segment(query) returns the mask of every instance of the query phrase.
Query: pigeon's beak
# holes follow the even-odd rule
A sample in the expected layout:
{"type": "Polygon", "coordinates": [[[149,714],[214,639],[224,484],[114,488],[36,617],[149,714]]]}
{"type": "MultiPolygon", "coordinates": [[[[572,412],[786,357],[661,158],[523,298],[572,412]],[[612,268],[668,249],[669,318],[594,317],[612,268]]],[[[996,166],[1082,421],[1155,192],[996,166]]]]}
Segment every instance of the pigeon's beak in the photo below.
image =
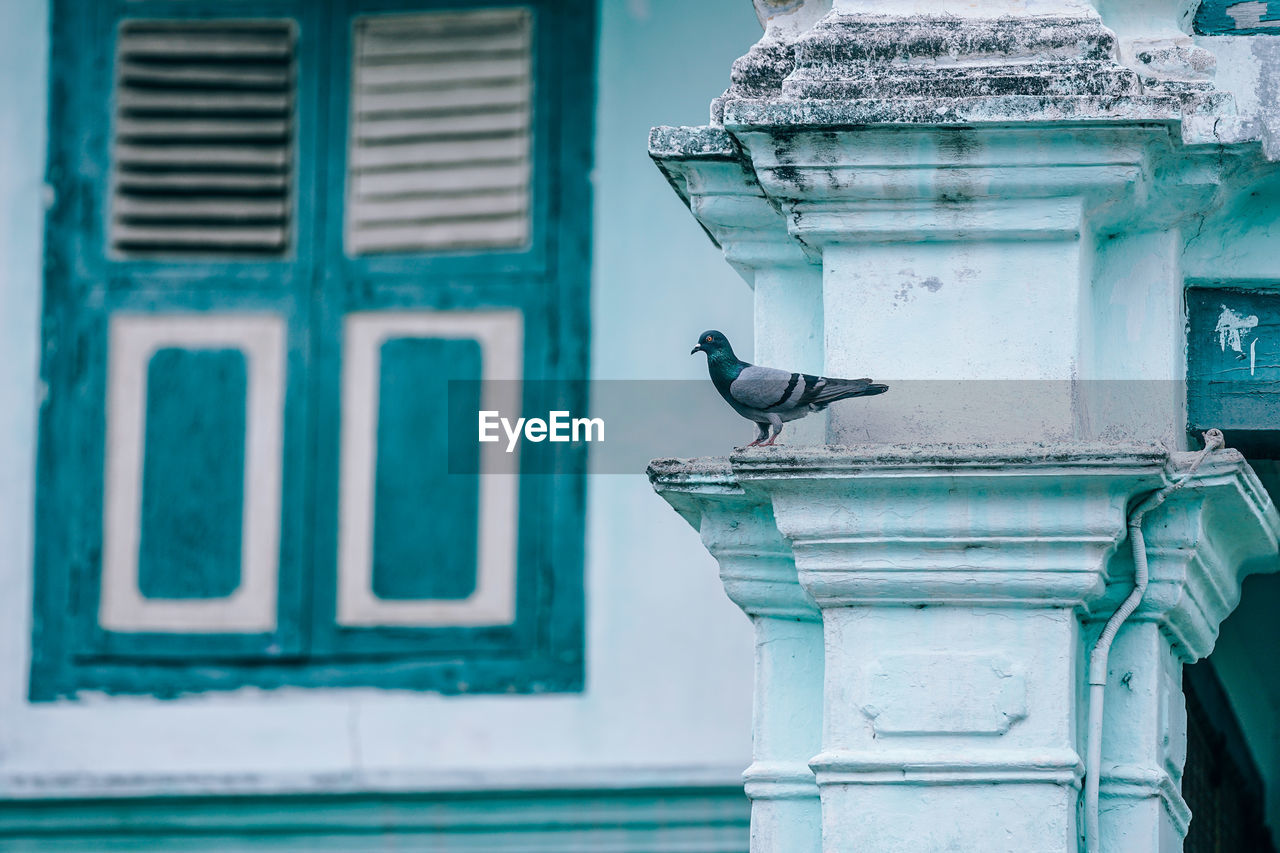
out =
{"type": "Polygon", "coordinates": [[[701,351],[704,351],[703,346],[700,344],[694,347],[691,351],[691,355],[701,351]]]}

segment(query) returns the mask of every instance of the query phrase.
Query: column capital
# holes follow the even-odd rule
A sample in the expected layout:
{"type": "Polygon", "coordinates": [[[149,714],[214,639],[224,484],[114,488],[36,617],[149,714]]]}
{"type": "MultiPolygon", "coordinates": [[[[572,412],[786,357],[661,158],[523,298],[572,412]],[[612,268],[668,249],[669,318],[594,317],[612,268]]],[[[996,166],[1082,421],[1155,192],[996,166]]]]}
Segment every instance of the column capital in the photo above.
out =
{"type": "Polygon", "coordinates": [[[807,256],[800,245],[788,234],[785,220],[776,203],[766,195],[737,144],[723,129],[712,127],[655,127],[650,131],[649,154],[710,237],[724,252],[727,261],[752,285],[756,271],[763,268],[802,267],[818,262],[819,258],[807,256]]]}
{"type": "MultiPolygon", "coordinates": [[[[1182,663],[1192,663],[1211,654],[1220,625],[1239,603],[1243,579],[1250,574],[1276,570],[1280,520],[1270,496],[1239,452],[1228,448],[1209,457],[1180,490],[1148,517],[1144,526],[1150,578],[1146,594],[1131,620],[1156,622],[1168,640],[1174,653],[1182,663]]],[[[1110,561],[1108,593],[1092,609],[1108,616],[1132,588],[1133,565],[1129,548],[1121,548],[1110,561]]],[[[1174,477],[1187,468],[1197,454],[1179,453],[1170,458],[1170,472],[1174,477]]]]}
{"type": "Polygon", "coordinates": [[[799,586],[790,544],[778,531],[767,495],[743,489],[727,460],[670,460],[655,460],[648,471],[655,490],[698,530],[704,545],[717,560],[727,596],[750,616],[764,616],[816,622],[821,618],[817,606],[799,586]]]}
{"type": "Polygon", "coordinates": [[[1107,560],[1125,534],[1126,510],[1133,497],[1167,483],[1167,451],[1157,445],[1089,445],[1070,446],[950,445],[944,446],[870,445],[743,453],[733,457],[732,466],[743,487],[769,494],[779,529],[791,543],[801,583],[821,607],[897,605],[1024,607],[1079,607],[1103,594],[1107,560]]]}

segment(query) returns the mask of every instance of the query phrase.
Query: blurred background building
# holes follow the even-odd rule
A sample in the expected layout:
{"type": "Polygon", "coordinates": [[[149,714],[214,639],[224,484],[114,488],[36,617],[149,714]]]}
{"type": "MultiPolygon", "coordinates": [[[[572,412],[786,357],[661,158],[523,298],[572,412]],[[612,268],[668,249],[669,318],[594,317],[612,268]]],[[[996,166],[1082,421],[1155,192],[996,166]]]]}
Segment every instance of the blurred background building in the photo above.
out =
{"type": "Polygon", "coordinates": [[[42,2],[0,4],[3,249],[0,474],[0,849],[742,850],[748,812],[739,777],[750,756],[751,631],[724,594],[695,534],[653,494],[643,475],[535,477],[505,498],[433,468],[440,374],[578,378],[695,378],[688,340],[711,322],[750,341],[750,296],[651,164],[644,141],[654,123],[703,121],[733,59],[760,35],[749,3],[618,2],[42,2]]]}
{"type": "MultiPolygon", "coordinates": [[[[735,60],[760,38],[760,24],[746,0],[526,0],[468,3],[427,0],[30,0],[0,4],[0,700],[0,850],[746,851],[749,814],[740,775],[751,759],[752,637],[749,623],[726,597],[697,535],[636,476],[586,476],[583,456],[565,452],[561,475],[509,480],[448,476],[425,446],[440,427],[446,378],[605,379],[701,378],[687,347],[701,328],[720,327],[749,355],[753,294],[698,227],[645,151],[651,125],[702,125],[735,60]]],[[[1280,679],[1270,662],[1280,582],[1252,578],[1212,657],[1193,677],[1187,793],[1199,827],[1255,833],[1280,826],[1280,679]]],[[[1274,106],[1280,54],[1261,32],[1280,25],[1280,4],[1212,2],[1196,18],[1219,48],[1271,59],[1234,65],[1260,76],[1236,87],[1274,106]]]]}

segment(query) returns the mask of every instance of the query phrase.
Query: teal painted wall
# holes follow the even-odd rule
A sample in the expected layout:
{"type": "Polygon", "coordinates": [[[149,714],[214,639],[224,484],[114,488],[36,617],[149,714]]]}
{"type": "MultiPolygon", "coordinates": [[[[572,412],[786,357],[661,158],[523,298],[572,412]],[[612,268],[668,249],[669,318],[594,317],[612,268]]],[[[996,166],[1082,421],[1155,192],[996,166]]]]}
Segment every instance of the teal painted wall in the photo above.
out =
{"type": "Polygon", "coordinates": [[[115,851],[191,853],[202,851],[367,853],[372,850],[472,853],[503,851],[538,853],[746,853],[749,808],[737,788],[697,787],[627,791],[556,791],[470,795],[432,794],[317,797],[208,798],[77,804],[41,803],[34,806],[0,802],[0,851],[8,853],[97,853],[115,851]]]}

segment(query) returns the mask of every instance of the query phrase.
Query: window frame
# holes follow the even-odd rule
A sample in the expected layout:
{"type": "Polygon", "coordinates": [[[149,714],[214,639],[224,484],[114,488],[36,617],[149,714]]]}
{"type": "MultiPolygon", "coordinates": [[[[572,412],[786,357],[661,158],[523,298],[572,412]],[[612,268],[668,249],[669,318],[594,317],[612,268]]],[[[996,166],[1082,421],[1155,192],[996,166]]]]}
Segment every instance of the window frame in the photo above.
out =
{"type": "Polygon", "coordinates": [[[530,383],[525,406],[585,409],[590,261],[590,190],[596,9],[593,0],[498,0],[485,6],[528,6],[534,18],[533,238],[527,250],[346,257],[343,242],[352,22],[357,14],[458,9],[457,0],[333,0],[325,5],[296,0],[117,0],[111,3],[53,0],[48,183],[56,192],[46,218],[42,378],[46,392],[40,410],[31,699],[48,701],[86,690],[166,696],[248,686],[377,686],[444,692],[571,692],[583,689],[585,448],[558,446],[552,474],[520,477],[517,623],[503,628],[339,628],[336,623],[336,536],[342,318],[349,310],[519,308],[524,315],[526,379],[556,381],[530,383]],[[229,300],[239,308],[282,312],[288,324],[278,628],[271,635],[111,634],[97,627],[102,526],[107,320],[113,310],[210,310],[229,300]],[[283,258],[263,261],[125,259],[111,256],[107,244],[115,25],[123,18],[290,18],[296,22],[297,114],[292,251],[283,258]],[[215,289],[193,287],[211,279],[224,279],[215,289]]]}

